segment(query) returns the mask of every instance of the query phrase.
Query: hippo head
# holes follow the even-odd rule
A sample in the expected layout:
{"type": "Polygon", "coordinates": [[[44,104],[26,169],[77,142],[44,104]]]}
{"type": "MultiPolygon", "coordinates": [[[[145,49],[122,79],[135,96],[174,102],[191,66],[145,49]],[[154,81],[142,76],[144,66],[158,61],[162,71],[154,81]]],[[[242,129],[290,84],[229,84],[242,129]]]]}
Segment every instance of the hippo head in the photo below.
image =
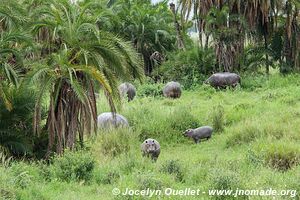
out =
{"type": "Polygon", "coordinates": [[[145,143],[146,149],[146,150],[148,153],[152,153],[156,151],[157,151],[157,145],[155,141],[156,140],[151,139],[147,139],[144,143],[145,143]]]}
{"type": "Polygon", "coordinates": [[[193,131],[193,129],[190,129],[186,130],[183,134],[183,136],[188,137],[192,137],[193,131]]]}

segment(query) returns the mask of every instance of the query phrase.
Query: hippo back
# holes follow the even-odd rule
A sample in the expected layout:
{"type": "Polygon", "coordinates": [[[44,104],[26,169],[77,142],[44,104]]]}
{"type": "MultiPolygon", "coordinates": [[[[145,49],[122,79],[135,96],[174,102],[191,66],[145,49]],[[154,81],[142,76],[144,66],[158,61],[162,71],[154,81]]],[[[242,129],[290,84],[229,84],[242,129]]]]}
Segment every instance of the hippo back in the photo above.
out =
{"type": "Polygon", "coordinates": [[[101,113],[97,118],[97,122],[98,128],[103,129],[109,129],[123,127],[128,127],[129,125],[127,120],[124,116],[115,113],[115,117],[112,112],[101,113]]]}
{"type": "Polygon", "coordinates": [[[240,76],[234,73],[225,72],[223,73],[216,73],[211,76],[206,82],[207,83],[214,87],[221,87],[232,86],[236,86],[239,82],[240,84],[240,76]]]}
{"type": "Polygon", "coordinates": [[[173,82],[168,82],[164,88],[163,91],[163,93],[165,97],[174,98],[179,98],[181,95],[181,85],[177,82],[171,81],[173,82]]]}
{"type": "Polygon", "coordinates": [[[213,131],[213,128],[209,126],[204,126],[194,129],[194,134],[198,136],[198,137],[202,139],[202,138],[206,138],[211,136],[213,131]]]}

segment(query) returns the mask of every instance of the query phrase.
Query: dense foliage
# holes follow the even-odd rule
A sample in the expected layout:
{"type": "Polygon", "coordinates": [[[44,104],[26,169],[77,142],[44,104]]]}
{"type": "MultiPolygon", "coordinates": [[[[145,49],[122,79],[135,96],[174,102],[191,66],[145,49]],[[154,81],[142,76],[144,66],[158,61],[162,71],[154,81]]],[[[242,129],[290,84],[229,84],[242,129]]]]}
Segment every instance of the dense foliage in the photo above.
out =
{"type": "MultiPolygon", "coordinates": [[[[250,74],[265,71],[269,74],[270,66],[279,69],[280,73],[299,72],[300,66],[300,37],[299,0],[247,1],[219,1],[181,0],[174,4],[164,1],[154,4],[149,0],[82,0],[78,1],[60,0],[41,1],[37,0],[3,0],[0,6],[0,64],[1,146],[8,154],[29,155],[34,151],[37,142],[32,139],[47,133],[48,148],[42,150],[48,157],[54,152],[61,154],[66,148],[73,149],[83,145],[84,136],[96,132],[97,103],[95,93],[100,89],[105,92],[111,110],[115,111],[120,101],[117,86],[120,81],[143,81],[145,73],[150,77],[148,83],[140,86],[140,97],[146,96],[161,97],[162,83],[173,80],[181,83],[185,89],[196,88],[212,73],[222,71],[231,71],[250,74]],[[18,120],[26,124],[22,132],[18,120]],[[34,99],[22,106],[23,99],[34,99]],[[23,92],[24,88],[30,88],[33,92],[23,92]],[[194,29],[197,36],[191,39],[194,29]],[[8,145],[14,140],[14,145],[8,145]]],[[[153,131],[144,126],[146,135],[153,131]]],[[[42,145],[46,141],[43,136],[42,145]]]]}

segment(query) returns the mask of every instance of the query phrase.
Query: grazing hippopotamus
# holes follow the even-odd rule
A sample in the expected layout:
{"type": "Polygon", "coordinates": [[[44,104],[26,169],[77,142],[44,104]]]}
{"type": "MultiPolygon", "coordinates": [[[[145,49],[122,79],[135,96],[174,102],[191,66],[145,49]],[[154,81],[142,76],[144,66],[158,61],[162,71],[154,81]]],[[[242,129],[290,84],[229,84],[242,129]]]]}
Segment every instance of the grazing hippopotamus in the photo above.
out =
{"type": "Polygon", "coordinates": [[[141,149],[143,156],[145,156],[149,157],[153,160],[156,161],[160,153],[160,146],[159,142],[154,139],[148,138],[150,139],[146,139],[141,145],[141,149]]]}
{"type": "Polygon", "coordinates": [[[207,140],[211,138],[213,130],[213,128],[209,126],[204,126],[194,129],[189,129],[184,132],[183,135],[186,137],[192,138],[195,142],[195,143],[199,143],[201,139],[205,139],[206,138],[207,140]]]}
{"type": "Polygon", "coordinates": [[[168,82],[163,89],[163,93],[165,97],[172,98],[179,98],[181,95],[181,85],[177,82],[171,81],[173,82],[168,82]]]}
{"type": "Polygon", "coordinates": [[[209,77],[204,83],[206,84],[210,84],[212,87],[217,88],[225,88],[228,86],[234,87],[241,83],[241,79],[240,76],[235,73],[224,72],[222,73],[216,73],[209,77]]]}
{"type": "Polygon", "coordinates": [[[119,114],[110,112],[106,112],[101,114],[97,117],[97,122],[98,128],[103,129],[109,129],[123,127],[128,127],[129,125],[127,119],[123,116],[119,114]]]}
{"type": "Polygon", "coordinates": [[[128,102],[129,101],[133,100],[136,95],[136,88],[130,83],[126,83],[128,82],[121,84],[119,87],[119,91],[121,96],[123,97],[127,97],[128,98],[128,102]]]}

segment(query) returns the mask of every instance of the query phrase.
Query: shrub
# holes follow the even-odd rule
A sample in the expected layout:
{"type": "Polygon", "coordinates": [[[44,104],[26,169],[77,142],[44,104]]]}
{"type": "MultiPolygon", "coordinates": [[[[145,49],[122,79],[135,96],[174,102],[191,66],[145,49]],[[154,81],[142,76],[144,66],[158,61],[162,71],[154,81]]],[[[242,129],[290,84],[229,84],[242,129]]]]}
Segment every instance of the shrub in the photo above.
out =
{"type": "Polygon", "coordinates": [[[241,85],[244,90],[252,91],[256,89],[264,87],[266,85],[268,80],[268,76],[264,75],[255,74],[244,74],[243,76],[242,74],[241,80],[242,84],[241,85]]]}
{"type": "Polygon", "coordinates": [[[15,88],[11,88],[10,91],[12,98],[13,109],[10,111],[5,108],[5,105],[0,103],[0,148],[7,154],[17,156],[23,156],[26,154],[32,155],[32,148],[33,144],[30,137],[33,137],[33,130],[32,125],[35,97],[33,93],[28,91],[24,92],[15,88]]]}
{"type": "Polygon", "coordinates": [[[184,178],[184,172],[183,168],[181,164],[178,160],[167,160],[162,166],[160,170],[161,172],[173,175],[175,176],[175,180],[178,181],[182,182],[184,178]]]}
{"type": "Polygon", "coordinates": [[[62,181],[88,181],[91,179],[95,164],[95,161],[91,155],[91,154],[85,151],[79,151],[73,152],[69,151],[65,151],[64,155],[62,156],[57,155],[52,159],[52,163],[50,167],[50,171],[52,178],[56,178],[62,181]]]}
{"type": "Polygon", "coordinates": [[[173,52],[168,55],[169,59],[165,62],[158,68],[153,71],[152,75],[161,80],[168,81],[175,80],[180,82],[185,88],[189,89],[197,85],[202,83],[205,79],[205,74],[210,74],[214,71],[214,67],[216,62],[213,49],[202,49],[198,47],[194,47],[185,51],[180,51],[176,53],[173,52]]]}
{"type": "Polygon", "coordinates": [[[247,161],[248,161],[254,165],[257,166],[257,165],[261,165],[263,162],[263,158],[252,149],[251,148],[247,150],[246,157],[247,161]]]}
{"type": "MultiPolygon", "coordinates": [[[[36,96],[34,92],[30,88],[22,87],[18,89],[14,87],[9,88],[9,94],[12,100],[13,109],[9,112],[5,107],[5,105],[0,103],[0,149],[8,155],[19,157],[27,156],[30,157],[44,150],[40,148],[38,152],[34,151],[37,145],[36,143],[40,138],[33,134],[33,118],[35,106],[35,100],[36,96]]],[[[40,113],[44,114],[43,109],[40,113]]],[[[42,115],[42,119],[45,117],[42,115]]],[[[45,149],[48,147],[46,145],[45,149]]]]}
{"type": "Polygon", "coordinates": [[[8,157],[2,152],[0,152],[0,166],[8,167],[10,164],[12,160],[12,157],[8,157]]]}
{"type": "Polygon", "coordinates": [[[233,133],[226,139],[226,147],[228,148],[236,145],[247,144],[251,142],[256,140],[261,134],[262,131],[261,131],[257,125],[248,124],[246,123],[242,123],[241,125],[229,130],[233,133]]]}
{"type": "Polygon", "coordinates": [[[146,190],[148,188],[154,190],[161,190],[163,187],[163,182],[155,176],[152,174],[143,174],[138,177],[138,186],[140,190],[146,190]]]}
{"type": "Polygon", "coordinates": [[[17,199],[16,196],[15,192],[10,189],[9,189],[2,187],[0,189],[0,199],[7,200],[13,200],[17,199]]]}
{"type": "Polygon", "coordinates": [[[212,122],[214,131],[218,132],[222,132],[224,129],[225,120],[224,115],[224,107],[220,105],[219,105],[215,107],[214,107],[212,112],[211,115],[212,122]]]}
{"type": "Polygon", "coordinates": [[[248,144],[259,139],[273,138],[274,139],[280,139],[286,136],[290,137],[293,134],[290,134],[290,130],[286,127],[283,125],[278,123],[274,125],[273,121],[270,125],[270,119],[266,119],[268,120],[261,124],[262,120],[258,121],[243,121],[236,126],[227,130],[232,134],[227,137],[226,142],[226,147],[231,147],[237,145],[248,144]]]}
{"type": "Polygon", "coordinates": [[[254,151],[250,152],[250,155],[248,152],[248,157],[253,158],[249,160],[251,161],[256,161],[256,163],[260,162],[261,164],[279,171],[286,171],[300,164],[300,151],[298,145],[289,142],[284,141],[286,142],[281,141],[283,142],[278,142],[270,144],[260,144],[255,147],[254,151]]]}
{"type": "Polygon", "coordinates": [[[138,93],[137,91],[138,96],[145,97],[158,97],[163,95],[162,88],[163,90],[163,84],[155,83],[146,83],[138,87],[138,93]]]}
{"type": "Polygon", "coordinates": [[[190,109],[186,107],[179,107],[177,108],[176,108],[172,114],[173,115],[169,115],[169,119],[168,120],[170,123],[171,129],[177,130],[178,132],[182,132],[189,128],[196,128],[199,126],[199,122],[198,121],[191,113],[191,109],[190,109]]]}
{"type": "Polygon", "coordinates": [[[94,178],[98,184],[113,184],[117,182],[120,178],[120,174],[117,170],[113,169],[101,169],[94,172],[94,178]]]}
{"type": "MultiPolygon", "coordinates": [[[[239,187],[240,183],[239,176],[235,173],[234,172],[221,169],[215,169],[209,174],[210,184],[209,188],[211,189],[218,190],[234,190],[237,188],[241,188],[239,187]]],[[[216,196],[216,199],[221,199],[232,198],[231,196],[221,195],[220,196],[216,196]]]]}
{"type": "Polygon", "coordinates": [[[101,152],[106,155],[109,155],[114,157],[123,153],[127,153],[130,149],[132,144],[136,141],[135,135],[128,129],[116,129],[105,133],[102,133],[100,137],[99,147],[101,152]]]}
{"type": "Polygon", "coordinates": [[[295,148],[291,147],[282,144],[280,145],[273,145],[269,148],[264,156],[265,163],[270,167],[281,171],[285,171],[293,167],[294,166],[299,165],[300,161],[300,153],[299,148],[295,148]]]}

